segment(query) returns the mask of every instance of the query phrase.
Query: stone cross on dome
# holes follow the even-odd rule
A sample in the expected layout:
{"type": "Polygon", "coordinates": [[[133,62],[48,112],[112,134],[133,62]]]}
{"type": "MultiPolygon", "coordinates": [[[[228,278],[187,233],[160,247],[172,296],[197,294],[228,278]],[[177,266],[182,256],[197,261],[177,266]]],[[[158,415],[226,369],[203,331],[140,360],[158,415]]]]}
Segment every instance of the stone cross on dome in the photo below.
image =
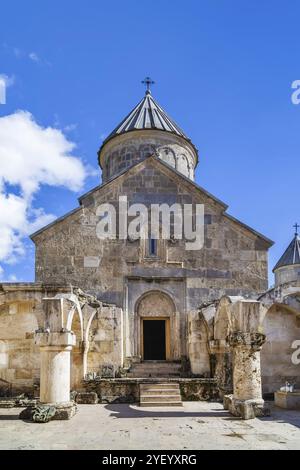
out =
{"type": "Polygon", "coordinates": [[[145,85],[146,87],[146,94],[151,94],[151,90],[150,89],[151,85],[154,85],[155,83],[150,77],[146,77],[141,83],[145,85]]]}
{"type": "Polygon", "coordinates": [[[300,227],[300,225],[297,223],[296,222],[293,226],[295,229],[295,235],[298,235],[298,230],[300,227]]]}

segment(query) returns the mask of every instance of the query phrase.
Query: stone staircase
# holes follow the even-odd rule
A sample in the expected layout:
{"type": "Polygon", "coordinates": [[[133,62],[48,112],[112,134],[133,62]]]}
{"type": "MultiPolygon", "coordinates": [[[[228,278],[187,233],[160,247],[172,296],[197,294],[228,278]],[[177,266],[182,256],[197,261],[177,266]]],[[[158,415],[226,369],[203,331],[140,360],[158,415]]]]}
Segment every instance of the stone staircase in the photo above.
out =
{"type": "Polygon", "coordinates": [[[182,403],[179,385],[178,383],[171,382],[167,383],[140,383],[140,407],[161,407],[178,406],[182,406],[182,403]]]}
{"type": "Polygon", "coordinates": [[[181,377],[181,363],[172,362],[164,361],[147,361],[133,364],[130,370],[127,374],[127,377],[132,378],[158,378],[181,377]]]}

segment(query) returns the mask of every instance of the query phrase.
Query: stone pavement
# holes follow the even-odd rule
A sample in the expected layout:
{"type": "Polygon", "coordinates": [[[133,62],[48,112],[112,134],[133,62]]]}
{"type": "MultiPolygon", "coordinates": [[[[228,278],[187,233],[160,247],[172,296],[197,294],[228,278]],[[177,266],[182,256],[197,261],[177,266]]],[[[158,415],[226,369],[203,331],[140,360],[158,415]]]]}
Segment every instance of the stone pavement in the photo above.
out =
{"type": "Polygon", "coordinates": [[[53,421],[46,424],[36,424],[22,421],[17,418],[21,408],[0,409],[0,449],[145,449],[181,449],[300,449],[300,411],[287,411],[276,408],[272,410],[272,417],[245,421],[229,416],[220,403],[196,402],[185,402],[182,408],[142,408],[127,404],[89,405],[79,405],[77,414],[71,421],[53,421]]]}

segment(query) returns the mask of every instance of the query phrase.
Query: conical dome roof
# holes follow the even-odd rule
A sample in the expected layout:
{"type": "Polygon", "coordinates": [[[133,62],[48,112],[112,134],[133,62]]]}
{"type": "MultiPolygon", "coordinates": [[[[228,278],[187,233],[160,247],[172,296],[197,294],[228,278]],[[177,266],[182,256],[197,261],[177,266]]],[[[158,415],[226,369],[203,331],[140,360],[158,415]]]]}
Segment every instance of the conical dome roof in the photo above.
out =
{"type": "Polygon", "coordinates": [[[142,99],[125,118],[111,133],[103,142],[102,146],[111,139],[116,136],[128,132],[136,130],[155,129],[170,132],[184,138],[189,141],[190,140],[184,133],[178,125],[174,122],[154,99],[148,89],[145,95],[142,99]]]}
{"type": "Polygon", "coordinates": [[[296,233],[293,239],[279,260],[273,269],[273,271],[281,267],[286,266],[298,264],[300,264],[300,238],[298,234],[296,233]]]}

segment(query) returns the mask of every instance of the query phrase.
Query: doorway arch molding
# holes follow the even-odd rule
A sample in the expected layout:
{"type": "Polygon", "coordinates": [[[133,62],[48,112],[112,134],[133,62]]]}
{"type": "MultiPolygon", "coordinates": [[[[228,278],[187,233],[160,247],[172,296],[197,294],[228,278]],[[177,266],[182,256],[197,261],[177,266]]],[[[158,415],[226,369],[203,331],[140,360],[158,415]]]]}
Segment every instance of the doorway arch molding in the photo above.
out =
{"type": "Polygon", "coordinates": [[[142,321],[146,318],[161,318],[166,319],[169,323],[169,345],[168,352],[169,350],[168,359],[170,360],[179,359],[180,357],[179,353],[180,349],[180,337],[179,330],[180,332],[179,312],[177,311],[176,304],[170,293],[159,289],[153,289],[143,293],[137,300],[135,304],[134,315],[134,330],[135,332],[134,339],[136,355],[142,358],[142,321]]]}

